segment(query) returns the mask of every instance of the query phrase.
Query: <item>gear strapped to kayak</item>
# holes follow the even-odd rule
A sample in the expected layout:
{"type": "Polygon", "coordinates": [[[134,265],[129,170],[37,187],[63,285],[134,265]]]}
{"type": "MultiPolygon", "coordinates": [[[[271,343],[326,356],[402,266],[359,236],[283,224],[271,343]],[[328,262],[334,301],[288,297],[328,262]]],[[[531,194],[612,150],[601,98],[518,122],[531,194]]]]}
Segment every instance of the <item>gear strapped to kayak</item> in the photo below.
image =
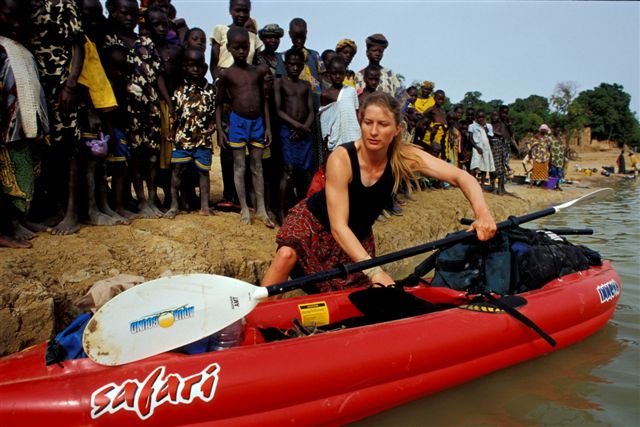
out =
{"type": "Polygon", "coordinates": [[[435,267],[435,274],[430,285],[477,293],[491,292],[503,295],[520,293],[536,289],[551,281],[567,274],[585,270],[592,266],[602,265],[599,253],[588,248],[570,243],[564,238],[548,230],[533,230],[517,227],[499,232],[493,239],[487,242],[465,241],[440,250],[435,255],[420,273],[425,276],[431,266],[435,267]]]}

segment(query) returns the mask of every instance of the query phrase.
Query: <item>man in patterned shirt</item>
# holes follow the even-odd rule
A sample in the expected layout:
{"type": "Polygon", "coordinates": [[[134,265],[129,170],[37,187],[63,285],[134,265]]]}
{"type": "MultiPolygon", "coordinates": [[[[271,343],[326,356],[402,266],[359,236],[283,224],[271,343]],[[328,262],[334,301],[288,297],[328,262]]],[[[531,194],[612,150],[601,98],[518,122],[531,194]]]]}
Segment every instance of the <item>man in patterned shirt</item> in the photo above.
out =
{"type": "Polygon", "coordinates": [[[171,192],[171,209],[165,213],[165,217],[174,218],[178,211],[178,190],[180,186],[183,173],[187,164],[193,162],[199,173],[199,181],[201,205],[200,214],[205,215],[214,214],[209,207],[210,172],[212,157],[212,134],[214,129],[216,100],[215,88],[206,81],[207,66],[202,49],[190,48],[184,52],[183,72],[186,82],[176,90],[173,96],[173,102],[175,109],[175,119],[173,128],[174,138],[174,144],[171,162],[173,166],[171,192]]]}

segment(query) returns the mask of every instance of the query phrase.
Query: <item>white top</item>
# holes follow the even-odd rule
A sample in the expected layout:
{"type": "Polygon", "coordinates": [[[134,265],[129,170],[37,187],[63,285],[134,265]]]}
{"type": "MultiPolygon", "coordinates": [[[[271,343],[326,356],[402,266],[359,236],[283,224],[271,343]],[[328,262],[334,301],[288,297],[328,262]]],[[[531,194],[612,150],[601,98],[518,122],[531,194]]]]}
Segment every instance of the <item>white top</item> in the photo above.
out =
{"type": "MultiPolygon", "coordinates": [[[[212,32],[211,40],[220,45],[219,55],[217,65],[218,68],[229,68],[234,62],[234,60],[227,48],[227,33],[229,29],[229,25],[216,25],[212,32]]],[[[262,41],[258,38],[256,34],[249,32],[250,44],[250,50],[247,59],[247,63],[252,64],[255,53],[263,47],[262,41]]]]}
{"type": "Polygon", "coordinates": [[[356,91],[352,86],[343,86],[336,101],[325,106],[319,108],[321,129],[323,138],[328,137],[327,147],[331,152],[338,146],[345,143],[357,141],[361,137],[360,126],[357,117],[356,111],[359,107],[356,91]]]}
{"type": "Polygon", "coordinates": [[[481,156],[474,146],[472,150],[472,158],[470,166],[471,170],[478,169],[483,172],[495,172],[495,167],[491,149],[487,133],[483,127],[474,121],[468,128],[468,132],[472,133],[474,143],[480,147],[483,152],[481,156]]]}

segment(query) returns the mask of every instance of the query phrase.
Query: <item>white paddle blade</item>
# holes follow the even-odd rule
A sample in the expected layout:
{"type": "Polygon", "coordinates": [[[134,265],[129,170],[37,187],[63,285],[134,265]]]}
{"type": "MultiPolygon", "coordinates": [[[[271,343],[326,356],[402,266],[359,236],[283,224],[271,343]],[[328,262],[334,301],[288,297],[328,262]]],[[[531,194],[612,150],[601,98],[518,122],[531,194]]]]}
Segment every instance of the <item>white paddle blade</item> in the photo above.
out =
{"type": "Polygon", "coordinates": [[[97,363],[110,366],[121,365],[174,349],[210,335],[240,319],[253,310],[257,303],[268,296],[268,290],[239,280],[217,275],[200,274],[164,277],[140,284],[115,297],[103,306],[88,323],[83,335],[83,346],[88,357],[97,363]]]}
{"type": "Polygon", "coordinates": [[[597,201],[601,201],[609,197],[613,194],[613,189],[609,188],[601,188],[575,199],[566,202],[560,205],[554,206],[555,211],[557,212],[565,208],[575,205],[583,204],[588,203],[592,203],[597,201]]]}

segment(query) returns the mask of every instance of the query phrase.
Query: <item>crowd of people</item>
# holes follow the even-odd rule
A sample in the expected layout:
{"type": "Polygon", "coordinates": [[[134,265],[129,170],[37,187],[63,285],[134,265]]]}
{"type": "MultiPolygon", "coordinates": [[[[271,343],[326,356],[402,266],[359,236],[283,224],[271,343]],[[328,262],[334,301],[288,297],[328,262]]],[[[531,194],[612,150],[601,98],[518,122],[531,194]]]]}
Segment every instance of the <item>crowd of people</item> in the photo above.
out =
{"type": "MultiPolygon", "coordinates": [[[[373,34],[364,41],[368,66],[357,72],[349,68],[360,46],[347,38],[320,53],[305,46],[308,30],[306,20],[296,17],[287,25],[292,47],[283,51],[279,48],[286,31],[276,23],[259,28],[251,15],[251,0],[229,0],[230,24],[215,25],[209,38],[202,28],[189,28],[169,0],[106,0],[107,18],[99,0],[0,0],[0,177],[3,189],[0,202],[0,246],[29,247],[34,233],[45,231],[63,235],[78,232],[81,222],[97,225],[128,224],[133,218],[174,217],[182,210],[197,210],[206,216],[218,209],[239,209],[241,222],[249,225],[254,217],[269,227],[284,223],[288,211],[314,191],[323,187],[329,154],[341,146],[361,141],[363,108],[371,94],[386,93],[399,104],[401,136],[423,152],[475,175],[480,185],[487,184],[498,194],[503,194],[513,133],[507,105],[491,112],[458,106],[445,110],[446,93],[430,81],[404,89],[395,74],[381,63],[389,43],[383,34],[373,34]],[[222,176],[223,200],[210,201],[210,172],[215,144],[219,147],[222,176]],[[212,48],[208,63],[205,54],[208,39],[212,48]]],[[[402,180],[385,203],[383,212],[402,213],[397,194],[411,194],[412,180],[402,180]]],[[[416,172],[428,174],[430,168],[415,166],[416,172]]],[[[430,175],[451,178],[450,172],[430,175]]],[[[448,185],[436,179],[436,185],[448,185]]]]}

